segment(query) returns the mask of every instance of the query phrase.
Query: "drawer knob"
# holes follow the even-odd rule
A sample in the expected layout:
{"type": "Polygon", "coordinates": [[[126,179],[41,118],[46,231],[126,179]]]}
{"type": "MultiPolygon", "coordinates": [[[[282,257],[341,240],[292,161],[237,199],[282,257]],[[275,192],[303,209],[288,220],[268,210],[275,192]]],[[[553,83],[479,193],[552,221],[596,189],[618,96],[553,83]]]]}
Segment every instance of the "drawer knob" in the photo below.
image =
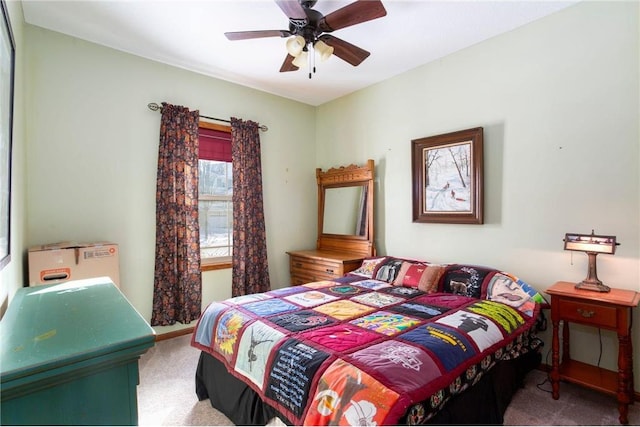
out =
{"type": "Polygon", "coordinates": [[[577,311],[582,317],[587,318],[592,318],[595,314],[595,312],[590,310],[584,310],[580,308],[578,308],[577,311]]]}
{"type": "Polygon", "coordinates": [[[332,269],[327,268],[325,271],[330,274],[333,274],[334,272],[334,270],[332,269]]]}
{"type": "Polygon", "coordinates": [[[299,268],[302,267],[302,263],[296,262],[294,265],[299,268]]]}

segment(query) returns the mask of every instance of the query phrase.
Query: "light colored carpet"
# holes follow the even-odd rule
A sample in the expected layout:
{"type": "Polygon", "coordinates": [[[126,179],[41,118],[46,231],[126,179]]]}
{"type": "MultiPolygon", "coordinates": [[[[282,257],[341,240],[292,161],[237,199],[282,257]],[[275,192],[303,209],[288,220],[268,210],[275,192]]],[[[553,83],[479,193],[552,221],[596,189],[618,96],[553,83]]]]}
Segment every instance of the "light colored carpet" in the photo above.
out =
{"type": "MultiPolygon", "coordinates": [[[[191,334],[159,342],[140,358],[140,383],[138,391],[139,425],[202,425],[233,426],[232,422],[218,411],[212,408],[208,400],[199,402],[195,393],[195,373],[199,355],[199,351],[190,346],[191,334]]],[[[552,399],[550,392],[551,386],[546,379],[546,372],[534,371],[527,376],[525,386],[517,392],[505,414],[505,425],[619,425],[617,403],[614,397],[600,393],[564,382],[560,384],[560,397],[557,401],[552,399]]],[[[637,402],[629,407],[629,425],[640,425],[640,404],[637,402]]],[[[270,425],[278,425],[278,421],[273,421],[270,425]]]]}

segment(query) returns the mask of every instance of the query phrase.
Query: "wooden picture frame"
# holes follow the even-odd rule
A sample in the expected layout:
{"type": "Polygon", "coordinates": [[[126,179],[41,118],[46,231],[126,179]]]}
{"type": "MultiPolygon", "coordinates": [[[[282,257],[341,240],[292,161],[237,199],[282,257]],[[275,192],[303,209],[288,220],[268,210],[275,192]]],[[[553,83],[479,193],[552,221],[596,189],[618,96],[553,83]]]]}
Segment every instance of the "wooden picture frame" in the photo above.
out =
{"type": "Polygon", "coordinates": [[[413,217],[413,222],[468,224],[483,224],[483,127],[478,127],[445,134],[412,140],[413,217]]]}
{"type": "Polygon", "coordinates": [[[2,175],[0,179],[0,269],[9,263],[10,259],[11,191],[12,132],[15,60],[15,46],[7,8],[4,0],[1,0],[2,18],[2,28],[0,32],[0,88],[0,170],[2,175]]]}

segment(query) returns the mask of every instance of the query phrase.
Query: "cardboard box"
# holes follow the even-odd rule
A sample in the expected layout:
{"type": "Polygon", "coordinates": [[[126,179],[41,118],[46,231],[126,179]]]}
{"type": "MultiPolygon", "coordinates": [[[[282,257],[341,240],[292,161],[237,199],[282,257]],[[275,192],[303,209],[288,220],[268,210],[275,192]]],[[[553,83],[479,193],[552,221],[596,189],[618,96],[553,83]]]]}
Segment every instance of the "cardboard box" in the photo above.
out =
{"type": "Polygon", "coordinates": [[[119,266],[118,245],[110,242],[95,242],[87,243],[65,242],[50,244],[32,247],[28,249],[29,286],[61,283],[65,281],[107,276],[119,287],[119,266]]]}

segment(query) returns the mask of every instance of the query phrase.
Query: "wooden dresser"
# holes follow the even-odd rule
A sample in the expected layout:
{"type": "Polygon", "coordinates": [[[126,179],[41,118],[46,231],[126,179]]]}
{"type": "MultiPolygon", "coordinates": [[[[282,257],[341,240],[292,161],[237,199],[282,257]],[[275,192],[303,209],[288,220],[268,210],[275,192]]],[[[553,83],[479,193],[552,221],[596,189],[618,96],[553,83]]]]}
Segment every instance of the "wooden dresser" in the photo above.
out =
{"type": "Polygon", "coordinates": [[[134,425],[138,424],[137,401],[137,386],[139,382],[138,358],[155,343],[155,332],[107,277],[73,281],[58,284],[19,289],[0,323],[1,345],[1,424],[6,425],[134,425]]]}
{"type": "Polygon", "coordinates": [[[330,280],[338,278],[349,272],[354,270],[360,266],[364,258],[362,255],[346,252],[339,252],[319,250],[303,250],[301,251],[293,251],[287,252],[290,258],[290,272],[292,285],[299,285],[305,283],[326,280],[330,280]]]}
{"type": "Polygon", "coordinates": [[[326,171],[316,168],[316,174],[318,197],[318,236],[315,249],[305,250],[289,251],[291,284],[296,285],[325,280],[334,280],[359,267],[364,259],[375,255],[374,236],[374,161],[369,159],[364,166],[350,165],[345,167],[331,168],[326,171]]]}

